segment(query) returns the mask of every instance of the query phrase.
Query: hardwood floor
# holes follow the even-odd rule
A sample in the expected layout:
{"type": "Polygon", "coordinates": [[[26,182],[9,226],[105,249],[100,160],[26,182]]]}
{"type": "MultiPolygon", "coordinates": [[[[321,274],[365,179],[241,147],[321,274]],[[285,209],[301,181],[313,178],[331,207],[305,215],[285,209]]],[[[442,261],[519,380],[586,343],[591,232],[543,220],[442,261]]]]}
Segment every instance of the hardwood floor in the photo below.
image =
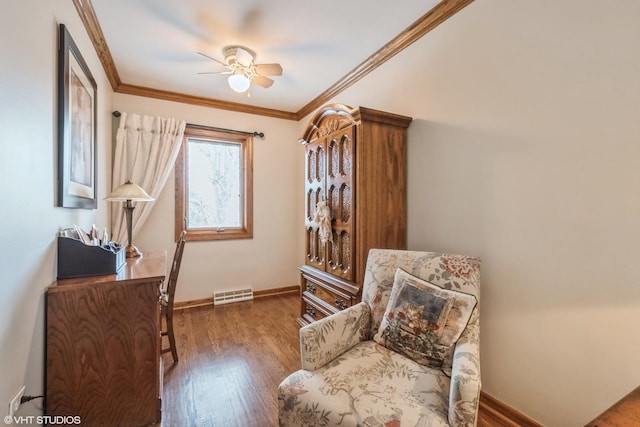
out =
{"type": "Polygon", "coordinates": [[[244,427],[277,426],[277,385],[290,373],[300,368],[300,360],[298,326],[295,320],[299,312],[299,297],[296,293],[282,296],[271,296],[250,301],[217,306],[209,306],[179,310],[174,313],[174,323],[179,360],[179,364],[173,365],[170,354],[164,355],[163,427],[206,426],[244,427]]]}
{"type": "MultiPolygon", "coordinates": [[[[296,293],[258,298],[252,301],[217,306],[194,307],[174,311],[174,323],[179,359],[179,363],[173,366],[170,352],[164,355],[164,381],[162,427],[247,427],[277,427],[277,385],[289,374],[300,368],[299,327],[295,320],[299,313],[300,296],[296,293]]],[[[511,408],[483,393],[481,399],[478,425],[483,427],[506,426],[541,426],[511,408]]]]}

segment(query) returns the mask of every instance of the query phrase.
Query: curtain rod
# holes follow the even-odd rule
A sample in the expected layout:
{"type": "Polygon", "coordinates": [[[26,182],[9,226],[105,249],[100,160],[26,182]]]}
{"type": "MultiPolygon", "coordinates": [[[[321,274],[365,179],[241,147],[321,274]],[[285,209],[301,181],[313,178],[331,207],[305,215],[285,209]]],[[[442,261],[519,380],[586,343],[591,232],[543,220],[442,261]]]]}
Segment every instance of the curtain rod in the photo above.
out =
{"type": "MultiPolygon", "coordinates": [[[[264,139],[265,136],[263,132],[256,132],[258,131],[251,132],[236,130],[229,129],[209,126],[187,123],[187,126],[199,129],[208,130],[220,131],[232,133],[249,135],[256,136],[262,139],[264,139]]],[[[113,117],[119,118],[122,114],[116,110],[112,112],[113,117]]]]}
{"type": "Polygon", "coordinates": [[[217,127],[212,127],[210,126],[187,123],[187,126],[194,128],[205,130],[222,131],[224,132],[240,134],[256,136],[262,139],[265,137],[264,133],[255,131],[251,132],[236,130],[217,127]]]}

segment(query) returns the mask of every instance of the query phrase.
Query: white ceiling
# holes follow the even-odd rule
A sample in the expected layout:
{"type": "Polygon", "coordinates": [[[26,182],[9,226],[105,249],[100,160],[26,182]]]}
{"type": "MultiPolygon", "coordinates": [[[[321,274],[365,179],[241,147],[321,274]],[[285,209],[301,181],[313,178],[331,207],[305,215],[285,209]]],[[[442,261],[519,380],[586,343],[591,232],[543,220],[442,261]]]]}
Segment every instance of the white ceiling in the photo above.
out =
{"type": "Polygon", "coordinates": [[[440,0],[404,0],[397,2],[385,0],[92,0],[93,7],[122,83],[224,101],[286,111],[297,111],[341,79],[440,2],[440,0]],[[249,97],[229,90],[224,75],[197,73],[223,70],[222,66],[197,54],[198,50],[223,61],[222,49],[229,45],[240,45],[256,51],[256,63],[281,63],[284,75],[273,78],[275,82],[268,90],[252,84],[249,97]]]}

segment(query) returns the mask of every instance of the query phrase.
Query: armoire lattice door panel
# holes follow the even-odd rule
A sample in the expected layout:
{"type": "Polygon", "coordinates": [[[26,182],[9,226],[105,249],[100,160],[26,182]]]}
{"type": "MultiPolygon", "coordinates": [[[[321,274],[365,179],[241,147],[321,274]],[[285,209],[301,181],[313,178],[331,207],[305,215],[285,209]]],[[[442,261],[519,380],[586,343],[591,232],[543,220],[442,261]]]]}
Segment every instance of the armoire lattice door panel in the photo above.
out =
{"type": "Polygon", "coordinates": [[[307,264],[348,280],[353,280],[352,256],[354,251],[353,226],[353,202],[354,126],[327,136],[307,146],[306,160],[306,232],[307,264]],[[319,201],[325,201],[329,207],[331,214],[332,239],[325,244],[320,241],[318,224],[313,220],[316,213],[316,206],[319,201]]]}
{"type": "Polygon", "coordinates": [[[332,216],[332,242],[328,242],[326,271],[330,273],[348,280],[353,280],[352,258],[354,241],[352,237],[353,233],[353,174],[354,140],[353,133],[355,128],[351,127],[331,136],[327,143],[327,200],[332,216]]]}
{"type": "Polygon", "coordinates": [[[313,221],[316,213],[316,206],[318,202],[326,200],[325,192],[326,174],[326,140],[321,140],[313,144],[308,145],[306,149],[305,186],[305,195],[306,203],[305,210],[306,214],[305,222],[306,230],[305,235],[306,257],[306,264],[313,266],[321,270],[325,270],[326,250],[325,245],[320,241],[318,224],[313,221]]]}

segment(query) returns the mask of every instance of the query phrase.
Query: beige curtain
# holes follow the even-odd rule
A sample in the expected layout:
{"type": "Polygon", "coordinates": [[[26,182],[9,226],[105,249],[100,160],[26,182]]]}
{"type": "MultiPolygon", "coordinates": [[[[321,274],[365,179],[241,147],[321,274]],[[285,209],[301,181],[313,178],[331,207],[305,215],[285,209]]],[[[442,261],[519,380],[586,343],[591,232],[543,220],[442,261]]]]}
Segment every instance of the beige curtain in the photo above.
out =
{"type": "MultiPolygon", "coordinates": [[[[157,199],[161,192],[175,163],[181,144],[185,128],[186,122],[168,118],[144,116],[135,114],[121,113],[117,130],[113,163],[112,190],[129,180],[145,189],[150,196],[157,199]]],[[[127,241],[126,224],[122,203],[112,203],[111,212],[111,238],[125,245],[127,241]]],[[[135,236],[147,219],[155,202],[136,202],[133,217],[133,235],[135,236]]]]}

